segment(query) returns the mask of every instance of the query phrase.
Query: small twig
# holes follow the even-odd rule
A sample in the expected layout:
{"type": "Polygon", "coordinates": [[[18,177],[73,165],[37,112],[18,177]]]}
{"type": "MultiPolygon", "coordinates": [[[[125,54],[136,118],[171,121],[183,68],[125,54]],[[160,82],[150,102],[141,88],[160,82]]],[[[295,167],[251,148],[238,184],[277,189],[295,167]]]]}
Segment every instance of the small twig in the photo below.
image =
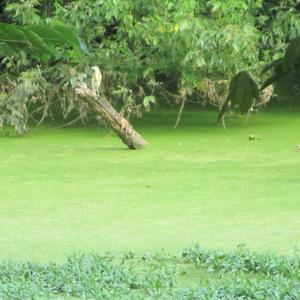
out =
{"type": "Polygon", "coordinates": [[[60,126],[54,127],[56,128],[60,129],[58,128],[63,128],[68,127],[74,124],[80,120],[81,118],[79,115],[78,117],[71,121],[67,123],[60,126]]]}
{"type": "Polygon", "coordinates": [[[175,124],[174,129],[177,129],[178,126],[180,121],[183,110],[185,105],[186,99],[185,97],[182,97],[181,105],[180,109],[178,113],[177,119],[175,124]]]}
{"type": "Polygon", "coordinates": [[[223,129],[225,134],[227,133],[225,121],[225,118],[223,118],[221,122],[222,124],[223,129]]]}
{"type": "Polygon", "coordinates": [[[32,111],[31,110],[30,117],[35,114],[41,110],[45,109],[44,108],[44,106],[41,106],[37,108],[32,111]]]}
{"type": "Polygon", "coordinates": [[[50,105],[50,98],[47,104],[46,104],[44,108],[42,117],[38,123],[37,126],[40,126],[41,124],[44,120],[47,115],[48,110],[50,105]]]}
{"type": "Polygon", "coordinates": [[[29,116],[30,120],[31,119],[36,123],[38,123],[38,120],[36,118],[35,119],[31,113],[29,116]]]}

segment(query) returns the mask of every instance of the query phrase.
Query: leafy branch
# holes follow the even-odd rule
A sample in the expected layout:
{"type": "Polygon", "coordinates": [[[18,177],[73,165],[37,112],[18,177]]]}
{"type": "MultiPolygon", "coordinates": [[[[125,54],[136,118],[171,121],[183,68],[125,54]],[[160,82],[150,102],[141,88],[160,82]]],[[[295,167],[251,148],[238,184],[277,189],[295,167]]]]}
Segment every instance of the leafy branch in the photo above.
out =
{"type": "MultiPolygon", "coordinates": [[[[229,110],[230,106],[239,107],[240,112],[243,114],[248,113],[252,108],[254,106],[260,102],[260,93],[262,92],[271,85],[278,83],[285,78],[290,76],[300,79],[300,37],[296,37],[290,41],[286,49],[283,57],[274,61],[263,68],[261,75],[271,71],[271,75],[264,81],[260,87],[256,81],[252,77],[250,73],[246,71],[241,71],[233,77],[230,83],[229,92],[225,102],[222,106],[218,117],[217,124],[222,123],[224,124],[224,118],[227,111],[229,110]]],[[[299,86],[299,80],[295,80],[294,85],[299,86]]]]}

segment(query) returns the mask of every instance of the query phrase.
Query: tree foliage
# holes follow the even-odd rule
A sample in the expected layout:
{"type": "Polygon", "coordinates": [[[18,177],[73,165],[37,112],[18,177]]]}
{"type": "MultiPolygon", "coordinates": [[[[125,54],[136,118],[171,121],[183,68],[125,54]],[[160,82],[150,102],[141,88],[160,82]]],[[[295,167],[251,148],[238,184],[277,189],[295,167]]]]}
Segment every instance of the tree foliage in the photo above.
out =
{"type": "MultiPolygon", "coordinates": [[[[44,61],[50,61],[49,65],[39,66],[40,74],[46,81],[48,86],[40,86],[50,100],[45,108],[44,98],[37,95],[36,105],[42,107],[38,112],[30,115],[29,119],[46,119],[50,117],[69,117],[82,121],[95,120],[95,116],[86,111],[83,105],[72,92],[72,86],[78,78],[88,81],[91,75],[91,66],[96,65],[100,67],[103,77],[101,93],[127,116],[134,114],[140,116],[153,105],[181,105],[183,101],[221,106],[226,100],[224,91],[228,89],[230,79],[241,70],[250,71],[256,79],[264,65],[281,58],[289,41],[296,37],[300,32],[299,7],[297,0],[284,1],[240,0],[223,1],[219,0],[167,0],[161,1],[105,0],[59,0],[55,1],[39,0],[16,1],[6,0],[0,17],[8,23],[28,28],[21,32],[22,39],[35,40],[33,44],[39,44],[36,35],[45,43],[44,49],[47,54],[43,57],[44,61]],[[77,32],[87,46],[81,43],[81,47],[90,53],[84,56],[75,49],[70,47],[58,55],[53,55],[54,47],[49,47],[50,43],[60,48],[58,37],[51,40],[58,30],[54,25],[59,19],[77,32]],[[42,24],[51,24],[52,34],[43,34],[42,24]],[[66,108],[59,111],[58,106],[66,108]]],[[[11,45],[1,43],[0,47],[2,55],[0,84],[2,84],[2,94],[9,95],[18,83],[16,79],[24,72],[37,69],[39,62],[31,53],[25,51],[11,56],[11,45]]],[[[66,33],[63,41],[71,44],[76,40],[66,33]]]]}

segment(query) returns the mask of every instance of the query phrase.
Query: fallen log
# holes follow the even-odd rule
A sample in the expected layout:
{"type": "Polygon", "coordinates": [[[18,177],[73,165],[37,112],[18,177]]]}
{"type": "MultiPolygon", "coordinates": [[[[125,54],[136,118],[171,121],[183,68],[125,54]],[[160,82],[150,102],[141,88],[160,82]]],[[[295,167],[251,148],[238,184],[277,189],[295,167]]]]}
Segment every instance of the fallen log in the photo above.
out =
{"type": "Polygon", "coordinates": [[[81,82],[76,85],[75,89],[75,93],[81,97],[85,99],[89,106],[103,121],[106,125],[110,127],[129,148],[130,149],[139,149],[144,148],[148,143],[142,138],[140,134],[136,132],[128,121],[119,113],[115,109],[107,100],[97,95],[95,92],[88,88],[86,84],[81,82]]]}

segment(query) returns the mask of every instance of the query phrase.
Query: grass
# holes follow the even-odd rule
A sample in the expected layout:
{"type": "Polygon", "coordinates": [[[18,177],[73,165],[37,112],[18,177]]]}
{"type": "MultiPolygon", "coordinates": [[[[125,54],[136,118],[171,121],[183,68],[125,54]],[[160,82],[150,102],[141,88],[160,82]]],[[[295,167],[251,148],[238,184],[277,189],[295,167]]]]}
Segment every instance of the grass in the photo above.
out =
{"type": "Polygon", "coordinates": [[[278,110],[255,115],[245,124],[237,115],[229,120],[227,134],[220,128],[212,126],[216,116],[216,112],[188,111],[184,113],[180,127],[175,131],[171,128],[176,118],[175,112],[166,111],[154,113],[135,123],[138,130],[150,143],[149,149],[139,151],[129,151],[110,130],[92,127],[32,130],[27,136],[20,138],[12,134],[0,136],[0,260],[9,259],[40,261],[61,261],[74,252],[100,252],[111,250],[116,253],[132,250],[138,253],[159,251],[162,247],[173,254],[195,241],[211,249],[234,249],[237,244],[244,243],[252,249],[285,253],[300,245],[300,153],[295,150],[296,144],[300,144],[300,111],[286,112],[278,110]],[[248,141],[249,134],[257,134],[263,138],[259,141],[248,141]]]}

